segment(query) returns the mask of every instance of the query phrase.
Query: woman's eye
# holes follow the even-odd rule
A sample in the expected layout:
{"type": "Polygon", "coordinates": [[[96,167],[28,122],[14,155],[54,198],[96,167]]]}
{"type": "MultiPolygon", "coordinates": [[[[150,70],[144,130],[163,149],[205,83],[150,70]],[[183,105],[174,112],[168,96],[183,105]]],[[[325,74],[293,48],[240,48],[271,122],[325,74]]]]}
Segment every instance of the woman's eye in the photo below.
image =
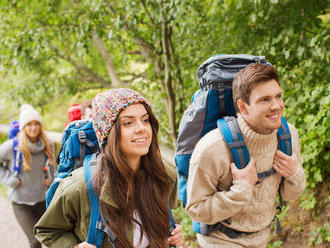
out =
{"type": "Polygon", "coordinates": [[[123,122],[124,126],[129,126],[133,123],[130,121],[125,122],[124,123],[123,122]]]}
{"type": "Polygon", "coordinates": [[[142,122],[149,123],[149,118],[147,118],[142,120],[144,121],[142,122]]]}

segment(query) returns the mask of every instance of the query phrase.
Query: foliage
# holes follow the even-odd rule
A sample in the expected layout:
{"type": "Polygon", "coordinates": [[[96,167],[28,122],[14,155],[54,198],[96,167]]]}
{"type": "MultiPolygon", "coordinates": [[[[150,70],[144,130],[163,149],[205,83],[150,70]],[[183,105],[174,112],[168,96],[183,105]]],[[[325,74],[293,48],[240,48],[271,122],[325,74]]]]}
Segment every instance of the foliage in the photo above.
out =
{"type": "Polygon", "coordinates": [[[310,247],[315,247],[315,245],[319,245],[323,243],[329,245],[330,243],[330,225],[329,223],[325,223],[324,225],[313,229],[311,233],[310,247]]]}
{"type": "Polygon", "coordinates": [[[189,243],[189,247],[197,247],[198,244],[196,240],[196,233],[193,231],[192,226],[192,221],[186,213],[184,209],[180,203],[180,206],[172,211],[176,221],[178,224],[182,225],[182,234],[184,239],[186,243],[189,243]]]}
{"type": "Polygon", "coordinates": [[[314,193],[315,192],[311,192],[307,191],[306,192],[305,191],[301,197],[301,204],[300,204],[303,209],[309,210],[314,209],[314,208],[316,205],[316,199],[314,193]]]}
{"type": "Polygon", "coordinates": [[[283,246],[283,241],[276,241],[273,243],[268,244],[267,248],[282,248],[283,246]]]}
{"type": "MultiPolygon", "coordinates": [[[[16,1],[2,0],[0,4],[0,112],[1,120],[7,122],[17,117],[19,106],[25,102],[31,103],[43,114],[47,128],[58,131],[62,130],[68,106],[75,102],[91,98],[99,91],[109,87],[132,87],[146,95],[153,105],[154,110],[160,122],[160,142],[175,146],[175,139],[181,117],[198,85],[196,74],[198,66],[210,56],[216,54],[242,53],[263,55],[278,69],[285,95],[286,110],[285,114],[288,119],[297,129],[299,134],[303,163],[310,188],[315,188],[323,181],[327,181],[330,173],[330,67],[330,35],[329,0],[246,0],[142,0],[138,1],[118,0],[111,1],[91,0],[24,0],[16,1]],[[112,68],[121,80],[117,80],[111,72],[112,68]]],[[[302,205],[306,210],[317,207],[317,196],[307,193],[303,197],[302,205]]],[[[179,209],[178,215],[182,214],[182,221],[189,221],[179,209]]],[[[194,237],[190,230],[185,230],[187,237],[194,237]]]]}
{"type": "MultiPolygon", "coordinates": [[[[161,0],[119,1],[48,1],[1,1],[0,17],[2,22],[0,41],[1,66],[5,69],[1,90],[7,93],[7,97],[19,105],[24,101],[42,107],[50,100],[68,95],[72,95],[90,88],[117,87],[109,70],[109,59],[113,62],[115,71],[121,79],[122,86],[135,88],[148,96],[155,107],[155,111],[162,124],[160,132],[163,142],[174,145],[179,122],[183,112],[189,103],[193,93],[197,88],[196,71],[199,65],[211,55],[219,53],[246,53],[262,55],[278,67],[286,87],[289,119],[298,127],[300,134],[305,134],[310,117],[305,117],[305,113],[319,116],[310,127],[318,129],[302,139],[302,149],[307,151],[304,161],[312,182],[319,182],[329,169],[325,166],[315,166],[316,162],[326,154],[329,147],[326,116],[328,103],[327,97],[328,89],[322,93],[321,89],[329,80],[329,70],[327,66],[329,60],[329,19],[326,14],[329,1],[316,1],[300,0],[288,1],[260,0],[241,1],[237,0],[217,1],[212,0],[192,1],[161,0]],[[315,95],[316,99],[323,99],[320,105],[311,106],[305,101],[311,91],[304,91],[306,82],[312,89],[319,88],[315,95]],[[97,36],[106,49],[107,59],[97,45],[97,36]],[[297,117],[290,114],[297,110],[303,113],[297,117]],[[321,142],[316,144],[314,137],[320,137],[321,142]],[[296,95],[302,96],[296,101],[296,95]]],[[[324,157],[321,164],[328,158],[324,157]]]]}

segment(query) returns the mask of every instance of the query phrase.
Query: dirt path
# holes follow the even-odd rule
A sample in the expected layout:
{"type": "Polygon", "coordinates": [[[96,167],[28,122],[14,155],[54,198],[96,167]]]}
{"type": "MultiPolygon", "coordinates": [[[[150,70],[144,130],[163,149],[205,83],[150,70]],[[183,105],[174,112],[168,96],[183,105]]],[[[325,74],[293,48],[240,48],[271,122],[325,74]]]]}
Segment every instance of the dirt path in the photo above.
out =
{"type": "Polygon", "coordinates": [[[28,241],[16,220],[16,219],[12,210],[12,208],[10,202],[0,194],[0,216],[1,214],[0,221],[0,247],[5,248],[28,248],[29,246],[28,241]]]}

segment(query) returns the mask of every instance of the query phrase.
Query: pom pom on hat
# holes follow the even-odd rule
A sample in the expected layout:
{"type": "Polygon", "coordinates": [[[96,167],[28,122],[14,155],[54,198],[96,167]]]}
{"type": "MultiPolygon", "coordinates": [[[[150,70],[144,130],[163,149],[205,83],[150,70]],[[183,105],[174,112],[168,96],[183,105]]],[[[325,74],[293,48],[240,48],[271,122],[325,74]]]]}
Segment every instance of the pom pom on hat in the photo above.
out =
{"type": "Polygon", "coordinates": [[[37,121],[41,124],[42,124],[42,120],[40,115],[39,114],[32,106],[28,104],[23,104],[20,109],[19,120],[19,126],[20,130],[22,130],[26,124],[32,121],[37,121]]]}
{"type": "Polygon", "coordinates": [[[144,103],[150,106],[147,100],[139,93],[131,89],[123,88],[116,89],[111,89],[103,92],[97,95],[93,100],[92,106],[93,112],[93,125],[99,144],[102,145],[106,143],[107,139],[112,127],[117,119],[121,111],[133,104],[144,103]]]}

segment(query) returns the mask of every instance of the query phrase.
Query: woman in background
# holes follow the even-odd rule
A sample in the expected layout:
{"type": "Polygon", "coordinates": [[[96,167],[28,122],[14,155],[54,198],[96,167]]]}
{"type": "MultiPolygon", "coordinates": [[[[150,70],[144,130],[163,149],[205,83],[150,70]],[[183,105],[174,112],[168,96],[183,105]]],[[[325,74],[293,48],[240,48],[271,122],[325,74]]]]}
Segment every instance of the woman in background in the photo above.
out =
{"type": "Polygon", "coordinates": [[[33,228],[46,209],[45,202],[45,194],[51,183],[50,169],[46,165],[54,165],[54,155],[52,146],[47,139],[42,127],[42,120],[39,114],[31,105],[25,104],[20,108],[19,123],[20,131],[17,137],[12,138],[5,142],[0,147],[0,161],[9,161],[8,167],[0,167],[0,182],[7,185],[8,197],[11,202],[16,219],[27,237],[31,248],[40,248],[41,244],[36,240],[33,234],[33,228]]]}

